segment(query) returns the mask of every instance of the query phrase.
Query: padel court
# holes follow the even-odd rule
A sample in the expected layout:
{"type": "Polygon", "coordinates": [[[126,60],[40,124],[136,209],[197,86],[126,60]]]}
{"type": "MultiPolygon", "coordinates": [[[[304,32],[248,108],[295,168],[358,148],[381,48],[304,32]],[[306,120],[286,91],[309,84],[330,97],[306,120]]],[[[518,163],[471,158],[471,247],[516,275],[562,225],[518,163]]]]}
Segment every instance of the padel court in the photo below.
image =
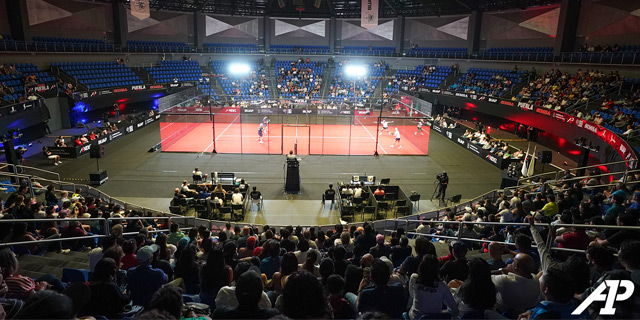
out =
{"type": "Polygon", "coordinates": [[[383,117],[379,116],[342,115],[334,116],[312,115],[269,115],[265,132],[260,144],[258,129],[264,119],[264,115],[248,114],[180,114],[164,113],[160,122],[161,147],[163,152],[195,152],[199,153],[210,152],[225,153],[260,154],[286,154],[292,150],[299,155],[315,154],[320,155],[373,155],[376,151],[381,155],[428,155],[429,128],[425,123],[427,119],[396,116],[383,117]],[[399,143],[395,142],[395,128],[401,137],[399,143]],[[388,122],[388,129],[383,129],[382,120],[388,122]],[[419,121],[423,123],[421,132],[417,129],[419,121]]]}

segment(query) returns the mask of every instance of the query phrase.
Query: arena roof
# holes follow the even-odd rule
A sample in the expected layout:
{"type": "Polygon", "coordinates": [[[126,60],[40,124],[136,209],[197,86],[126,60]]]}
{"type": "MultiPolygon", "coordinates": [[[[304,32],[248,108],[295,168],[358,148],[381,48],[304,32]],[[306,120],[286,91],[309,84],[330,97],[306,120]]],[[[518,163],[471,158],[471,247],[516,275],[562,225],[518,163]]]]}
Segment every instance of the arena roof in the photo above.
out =
{"type": "MultiPolygon", "coordinates": [[[[209,14],[216,14],[250,16],[297,17],[314,18],[326,18],[330,17],[345,18],[360,18],[361,0],[150,0],[151,10],[160,11],[164,10],[188,12],[199,11],[209,14]]],[[[542,6],[560,2],[560,0],[380,0],[380,18],[387,18],[401,16],[409,17],[422,16],[434,16],[460,14],[468,13],[472,11],[496,11],[512,9],[525,9],[531,7],[542,6]]],[[[128,5],[131,0],[98,0],[105,2],[123,2],[128,5]]]]}

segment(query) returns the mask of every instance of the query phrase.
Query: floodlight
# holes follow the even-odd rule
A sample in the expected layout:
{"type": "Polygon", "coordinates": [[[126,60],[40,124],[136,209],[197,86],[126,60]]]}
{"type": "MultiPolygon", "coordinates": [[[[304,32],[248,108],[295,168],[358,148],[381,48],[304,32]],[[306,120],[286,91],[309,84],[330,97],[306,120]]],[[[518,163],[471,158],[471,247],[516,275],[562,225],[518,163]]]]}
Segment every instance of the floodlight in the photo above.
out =
{"type": "Polygon", "coordinates": [[[249,73],[250,71],[250,67],[248,64],[242,63],[233,63],[229,65],[229,71],[231,74],[238,75],[244,75],[249,73]]]}
{"type": "Polygon", "coordinates": [[[350,77],[356,78],[365,76],[367,73],[367,68],[363,65],[347,65],[344,70],[345,70],[345,74],[350,77]]]}

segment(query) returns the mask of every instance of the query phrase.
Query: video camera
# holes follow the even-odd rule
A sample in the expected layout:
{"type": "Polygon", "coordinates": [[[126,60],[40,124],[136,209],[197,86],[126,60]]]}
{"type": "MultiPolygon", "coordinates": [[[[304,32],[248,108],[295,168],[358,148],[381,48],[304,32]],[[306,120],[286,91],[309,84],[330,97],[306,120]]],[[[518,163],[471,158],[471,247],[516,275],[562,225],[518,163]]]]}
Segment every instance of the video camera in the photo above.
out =
{"type": "Polygon", "coordinates": [[[446,173],[444,172],[440,174],[439,173],[436,177],[436,180],[441,184],[447,181],[448,179],[448,177],[446,173]]]}

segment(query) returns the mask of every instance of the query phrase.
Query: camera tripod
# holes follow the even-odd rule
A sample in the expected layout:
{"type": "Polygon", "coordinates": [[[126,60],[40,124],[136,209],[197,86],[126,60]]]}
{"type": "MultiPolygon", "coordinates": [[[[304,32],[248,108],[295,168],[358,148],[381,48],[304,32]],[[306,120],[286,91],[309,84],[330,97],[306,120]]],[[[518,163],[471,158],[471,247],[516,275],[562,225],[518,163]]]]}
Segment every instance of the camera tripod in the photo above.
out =
{"type": "Polygon", "coordinates": [[[439,192],[440,190],[440,185],[439,180],[438,182],[437,180],[433,182],[436,186],[432,195],[431,200],[432,201],[439,192]]]}

